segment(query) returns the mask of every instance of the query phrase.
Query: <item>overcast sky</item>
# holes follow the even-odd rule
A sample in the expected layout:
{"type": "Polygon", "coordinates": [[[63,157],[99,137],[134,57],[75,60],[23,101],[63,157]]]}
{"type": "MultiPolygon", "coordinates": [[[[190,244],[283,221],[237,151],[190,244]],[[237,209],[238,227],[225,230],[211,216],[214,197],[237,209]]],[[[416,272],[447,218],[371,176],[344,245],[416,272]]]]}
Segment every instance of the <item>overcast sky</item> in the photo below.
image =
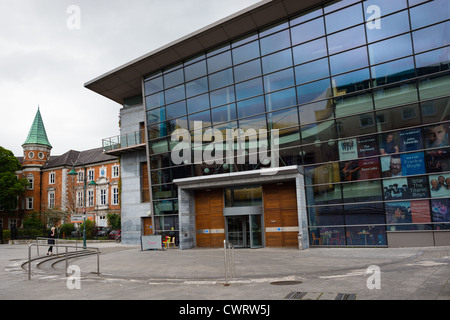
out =
{"type": "Polygon", "coordinates": [[[119,66],[227,16],[254,4],[260,0],[36,0],[0,0],[0,146],[10,150],[17,156],[22,156],[23,150],[21,146],[25,141],[39,105],[49,141],[53,146],[52,155],[60,155],[71,149],[80,151],[100,147],[103,138],[119,135],[118,119],[120,105],[85,88],[85,83],[119,66]],[[80,20],[75,20],[77,12],[68,10],[73,4],[80,9],[80,20]]]}

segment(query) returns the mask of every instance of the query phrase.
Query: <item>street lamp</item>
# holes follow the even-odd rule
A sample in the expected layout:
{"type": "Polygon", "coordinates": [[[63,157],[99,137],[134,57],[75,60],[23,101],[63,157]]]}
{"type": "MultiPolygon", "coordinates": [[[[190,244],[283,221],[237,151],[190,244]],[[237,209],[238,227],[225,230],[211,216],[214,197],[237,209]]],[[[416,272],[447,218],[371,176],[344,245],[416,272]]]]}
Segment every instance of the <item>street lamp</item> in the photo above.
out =
{"type": "MultiPolygon", "coordinates": [[[[86,181],[86,167],[84,167],[83,189],[84,193],[83,210],[83,222],[84,220],[83,227],[83,248],[86,249],[86,181]]],[[[78,173],[72,168],[72,170],[67,174],[73,176],[78,175],[78,173]]],[[[97,185],[95,181],[93,180],[91,180],[88,184],[89,186],[93,186],[97,185]]]]}

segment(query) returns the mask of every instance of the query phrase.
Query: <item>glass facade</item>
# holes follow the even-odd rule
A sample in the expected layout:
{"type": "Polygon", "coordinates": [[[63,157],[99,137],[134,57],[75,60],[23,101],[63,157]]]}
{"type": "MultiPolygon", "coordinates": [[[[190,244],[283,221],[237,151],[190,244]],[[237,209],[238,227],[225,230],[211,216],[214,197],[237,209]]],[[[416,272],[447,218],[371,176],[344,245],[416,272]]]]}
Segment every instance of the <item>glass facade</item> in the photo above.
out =
{"type": "Polygon", "coordinates": [[[279,165],[301,165],[304,169],[311,245],[387,245],[386,232],[409,230],[450,230],[450,144],[448,134],[450,127],[450,5],[448,0],[420,1],[343,0],[332,2],[226,44],[144,78],[144,91],[148,129],[155,231],[159,233],[178,232],[178,194],[174,179],[262,168],[263,164],[198,164],[187,162],[175,166],[169,154],[176,143],[171,141],[171,134],[177,129],[194,130],[194,121],[202,121],[203,131],[213,128],[223,131],[229,128],[279,129],[279,165]]]}

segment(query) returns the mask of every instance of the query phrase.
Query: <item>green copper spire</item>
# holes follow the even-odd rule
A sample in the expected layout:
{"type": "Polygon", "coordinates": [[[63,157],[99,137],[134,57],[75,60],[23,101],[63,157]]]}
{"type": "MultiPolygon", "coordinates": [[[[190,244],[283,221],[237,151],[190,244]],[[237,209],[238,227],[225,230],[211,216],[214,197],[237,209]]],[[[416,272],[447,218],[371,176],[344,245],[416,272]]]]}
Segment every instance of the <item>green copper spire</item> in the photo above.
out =
{"type": "Polygon", "coordinates": [[[27,138],[23,145],[28,144],[38,144],[45,145],[51,147],[52,147],[47,137],[47,136],[42,118],[40,112],[39,107],[27,138]]]}

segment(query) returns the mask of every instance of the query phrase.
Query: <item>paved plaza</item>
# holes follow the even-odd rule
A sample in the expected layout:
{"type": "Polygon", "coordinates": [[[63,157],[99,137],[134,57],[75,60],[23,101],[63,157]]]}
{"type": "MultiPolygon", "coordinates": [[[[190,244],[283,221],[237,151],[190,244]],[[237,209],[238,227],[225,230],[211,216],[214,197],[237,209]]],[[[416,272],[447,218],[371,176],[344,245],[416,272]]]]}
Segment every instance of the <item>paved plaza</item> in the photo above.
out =
{"type": "MultiPolygon", "coordinates": [[[[450,247],[408,248],[312,248],[302,251],[290,248],[235,249],[235,277],[225,283],[224,249],[204,249],[152,251],[141,251],[140,247],[109,243],[88,243],[88,247],[100,248],[100,275],[97,275],[97,256],[93,255],[70,260],[70,266],[76,266],[81,273],[77,288],[69,288],[76,282],[67,278],[64,259],[53,264],[43,263],[39,266],[32,264],[31,280],[28,280],[28,272],[20,266],[28,259],[28,244],[0,245],[0,300],[32,299],[37,300],[136,300],[336,300],[450,300],[450,247]]],[[[47,247],[40,247],[40,256],[44,255],[47,247]]],[[[33,246],[32,258],[38,254],[33,246]]]]}

